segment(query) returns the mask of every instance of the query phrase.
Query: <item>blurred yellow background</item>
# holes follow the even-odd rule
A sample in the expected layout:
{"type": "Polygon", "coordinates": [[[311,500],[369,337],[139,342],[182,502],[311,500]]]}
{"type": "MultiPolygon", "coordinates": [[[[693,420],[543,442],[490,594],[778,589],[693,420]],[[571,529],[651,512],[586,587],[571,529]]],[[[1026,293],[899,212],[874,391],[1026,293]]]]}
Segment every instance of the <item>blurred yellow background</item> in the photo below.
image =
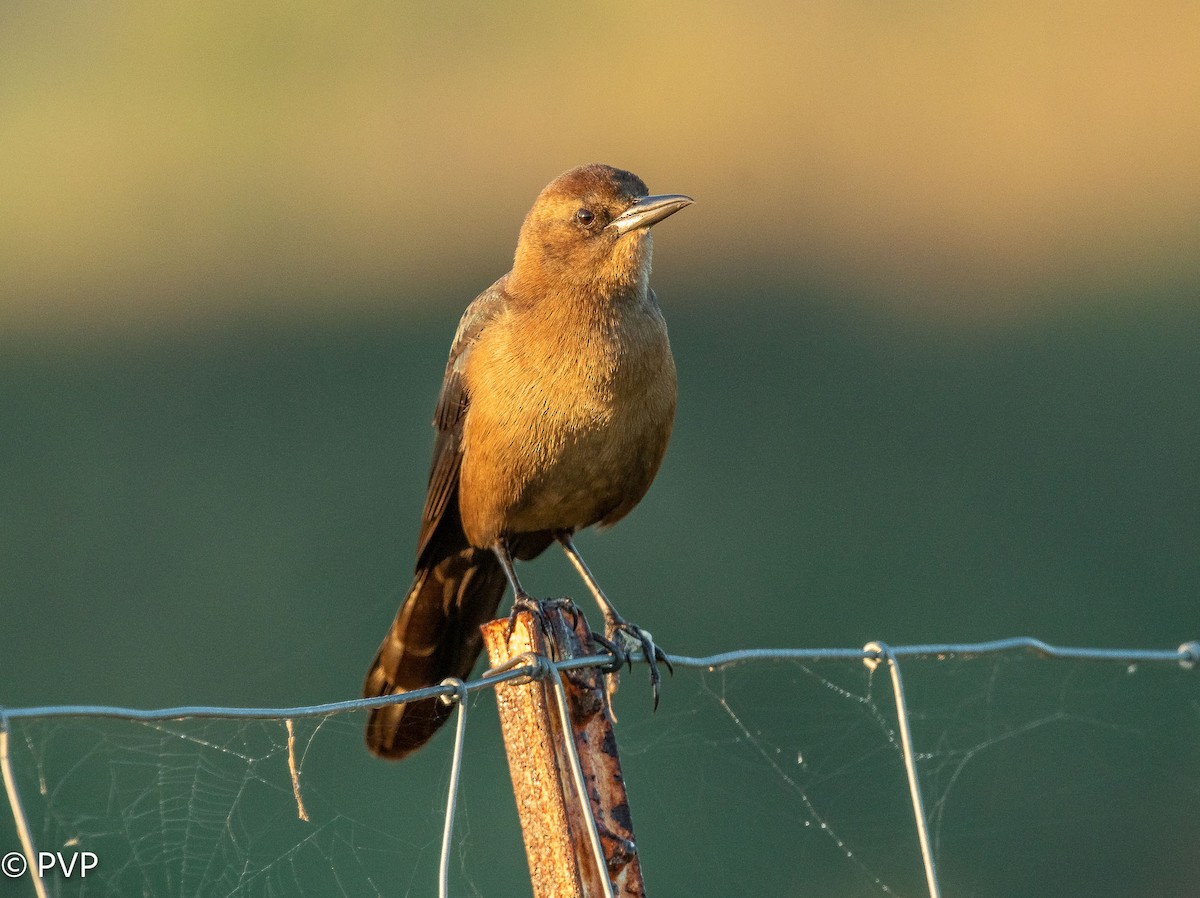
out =
{"type": "Polygon", "coordinates": [[[1095,2],[936,4],[838,2],[526,4],[154,3],[48,4],[9,0],[0,13],[0,325],[4,328],[136,328],[230,315],[329,312],[412,301],[451,269],[484,279],[505,271],[521,216],[540,187],[559,171],[589,160],[634,169],[657,191],[691,192],[701,205],[672,225],[670,263],[686,283],[766,269],[903,313],[953,321],[1005,320],[1050,305],[1097,303],[1200,284],[1200,4],[1095,2]]]}

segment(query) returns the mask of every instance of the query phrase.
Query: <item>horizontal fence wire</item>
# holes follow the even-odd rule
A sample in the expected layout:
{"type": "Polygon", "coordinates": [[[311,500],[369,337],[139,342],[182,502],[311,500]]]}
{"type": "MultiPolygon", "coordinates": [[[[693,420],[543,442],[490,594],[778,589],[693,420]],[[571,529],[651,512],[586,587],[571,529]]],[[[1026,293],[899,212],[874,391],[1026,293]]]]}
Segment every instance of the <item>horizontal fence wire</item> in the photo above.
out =
{"type": "MultiPolygon", "coordinates": [[[[339,714],[439,697],[457,707],[458,718],[439,872],[439,896],[448,895],[448,855],[453,829],[466,720],[466,695],[509,682],[548,678],[558,684],[559,702],[563,701],[559,672],[587,668],[609,668],[625,659],[606,653],[558,661],[531,655],[521,656],[471,681],[449,680],[434,686],[390,696],[339,701],[305,706],[267,708],[183,706],[150,710],[96,705],[64,705],[6,708],[0,705],[0,767],[21,845],[32,867],[35,850],[16,785],[8,749],[9,721],[72,717],[154,721],[192,719],[292,719],[339,714]]],[[[1200,641],[1185,642],[1175,649],[1145,649],[1057,646],[1028,636],[975,643],[943,643],[894,646],[874,641],[861,648],[749,648],[700,657],[666,654],[671,666],[714,670],[754,661],[787,661],[860,660],[873,669],[882,664],[887,665],[892,683],[903,756],[929,897],[941,898],[909,729],[909,717],[899,666],[900,659],[940,660],[1025,652],[1045,659],[1135,664],[1174,663],[1189,671],[1200,665],[1200,641]]],[[[588,822],[603,880],[608,883],[593,819],[588,822]]],[[[34,876],[34,891],[41,898],[46,895],[42,881],[34,876]]],[[[583,808],[590,816],[590,804],[578,781],[583,808]]],[[[628,660],[645,661],[641,653],[630,653],[628,660]]],[[[566,739],[573,751],[573,742],[564,724],[566,739]]]]}
{"type": "MultiPolygon", "coordinates": [[[[0,705],[0,721],[60,717],[104,717],[143,721],[219,718],[238,719],[291,719],[365,710],[442,696],[454,696],[458,690],[454,685],[438,685],[390,696],[347,700],[305,706],[261,708],[208,706],[184,706],[155,709],[142,709],[97,705],[61,705],[6,708],[0,705]]],[[[895,659],[927,659],[962,658],[1025,651],[1043,658],[1128,663],[1176,663],[1188,670],[1200,663],[1200,641],[1190,641],[1170,650],[1056,646],[1031,637],[1017,637],[985,642],[887,646],[887,652],[895,659]]],[[[683,668],[716,669],[753,661],[883,660],[885,653],[871,644],[863,648],[750,648],[699,657],[665,654],[670,664],[683,668]]],[[[537,674],[538,665],[531,664],[486,675],[464,683],[468,694],[537,674]]],[[[550,663],[559,671],[611,666],[613,657],[606,653],[550,663]]],[[[629,660],[644,661],[641,653],[630,653],[629,660]]]]}

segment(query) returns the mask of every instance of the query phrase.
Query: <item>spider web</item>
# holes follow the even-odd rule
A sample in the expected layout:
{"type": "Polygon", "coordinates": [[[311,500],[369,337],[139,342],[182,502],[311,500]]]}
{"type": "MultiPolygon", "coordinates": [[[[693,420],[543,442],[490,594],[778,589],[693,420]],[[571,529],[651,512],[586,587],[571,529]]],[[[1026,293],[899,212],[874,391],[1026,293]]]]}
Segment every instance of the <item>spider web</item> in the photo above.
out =
{"type": "MultiPolygon", "coordinates": [[[[902,662],[921,783],[943,895],[1161,896],[1194,894],[1200,863],[1200,824],[1194,812],[1200,793],[1200,681],[1176,665],[1125,665],[1052,661],[1020,655],[902,662]]],[[[889,678],[882,667],[873,673],[857,662],[747,664],[697,674],[694,698],[669,728],[654,720],[638,721],[636,734],[620,733],[625,772],[632,785],[653,778],[657,802],[636,806],[639,837],[651,871],[654,857],[684,849],[689,859],[677,867],[671,891],[702,895],[922,896],[926,892],[889,678]],[[642,772],[643,754],[674,759],[666,768],[650,760],[642,772]],[[662,813],[646,826],[647,810],[662,813]]]]}
{"type": "MultiPolygon", "coordinates": [[[[361,746],[361,713],[295,720],[185,720],[155,723],[87,718],[12,720],[10,752],[37,849],[45,851],[92,851],[101,863],[85,877],[50,874],[45,882],[50,895],[243,896],[433,895],[452,739],[444,737],[403,765],[370,760],[361,746]]],[[[1012,656],[903,662],[918,765],[944,895],[1189,895],[1200,869],[1197,800],[1200,795],[1200,689],[1194,673],[1166,665],[1135,667],[1012,656]]],[[[619,693],[617,732],[650,894],[733,895],[916,896],[926,894],[887,673],[847,661],[810,663],[758,661],[707,671],[679,670],[666,686],[662,710],[649,714],[638,668],[619,693]]],[[[527,871],[489,694],[481,693],[472,702],[451,892],[472,895],[529,894],[527,871]]],[[[33,894],[27,884],[0,879],[0,894],[33,894]]]]}
{"type": "Polygon", "coordinates": [[[374,855],[395,856],[415,848],[367,821],[350,818],[329,801],[320,777],[307,775],[320,765],[321,742],[335,743],[344,725],[334,718],[295,721],[292,753],[285,721],[188,720],[159,723],[83,719],[28,722],[12,727],[15,761],[22,773],[22,796],[38,850],[95,852],[100,865],[86,877],[51,876],[46,881],[52,895],[395,895],[394,881],[381,888],[367,859],[374,855]],[[294,762],[299,790],[293,790],[289,764],[294,762]]]}

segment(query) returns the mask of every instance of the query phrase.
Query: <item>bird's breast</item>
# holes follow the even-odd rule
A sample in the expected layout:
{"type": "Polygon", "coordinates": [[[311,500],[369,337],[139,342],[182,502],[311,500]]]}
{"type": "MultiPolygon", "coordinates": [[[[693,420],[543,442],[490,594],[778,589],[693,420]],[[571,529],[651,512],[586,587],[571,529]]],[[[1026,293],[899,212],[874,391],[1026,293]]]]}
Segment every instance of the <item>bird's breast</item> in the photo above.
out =
{"type": "Polygon", "coordinates": [[[676,399],[676,375],[663,320],[656,307],[645,305],[614,320],[593,322],[547,316],[516,316],[500,328],[490,328],[473,349],[465,371],[471,401],[464,424],[460,501],[464,527],[474,545],[489,545],[499,534],[582,528],[600,521],[611,523],[631,509],[647,490],[663,457],[670,434],[676,399]]]}

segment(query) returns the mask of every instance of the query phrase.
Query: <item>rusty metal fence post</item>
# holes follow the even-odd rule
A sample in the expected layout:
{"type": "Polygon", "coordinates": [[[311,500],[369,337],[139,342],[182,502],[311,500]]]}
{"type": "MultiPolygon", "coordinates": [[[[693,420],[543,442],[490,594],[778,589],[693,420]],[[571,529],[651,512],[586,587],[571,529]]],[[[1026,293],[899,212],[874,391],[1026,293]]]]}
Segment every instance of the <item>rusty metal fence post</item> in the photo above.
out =
{"type": "MultiPolygon", "coordinates": [[[[544,665],[539,678],[498,685],[496,690],[504,738],[533,885],[534,898],[594,898],[611,895],[620,898],[644,898],[645,893],[602,670],[593,667],[561,672],[544,665]]],[[[494,621],[484,626],[484,637],[493,668],[539,657],[557,661],[596,654],[585,618],[568,603],[545,603],[542,619],[527,611],[518,613],[510,634],[508,620],[494,621]]]]}

